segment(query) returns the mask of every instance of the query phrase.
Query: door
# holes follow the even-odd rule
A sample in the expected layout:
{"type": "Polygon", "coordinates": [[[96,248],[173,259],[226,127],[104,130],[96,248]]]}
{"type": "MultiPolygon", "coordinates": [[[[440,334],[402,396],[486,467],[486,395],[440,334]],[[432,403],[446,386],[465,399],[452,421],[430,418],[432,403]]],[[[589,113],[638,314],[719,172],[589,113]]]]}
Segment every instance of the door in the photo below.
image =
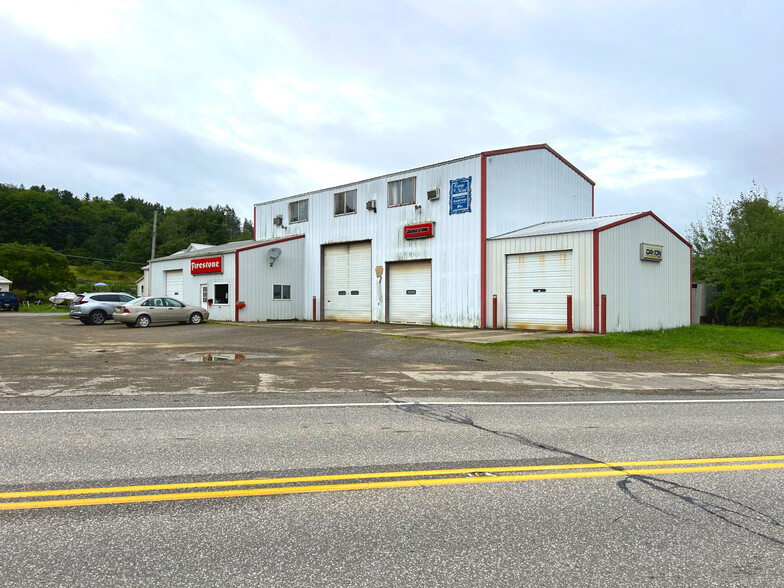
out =
{"type": "Polygon", "coordinates": [[[371,255],[371,242],[367,241],[323,246],[322,293],[324,320],[333,320],[367,322],[371,322],[372,278],[371,255]]]}
{"type": "Polygon", "coordinates": [[[432,324],[432,301],[431,260],[420,260],[420,261],[400,262],[390,263],[388,267],[388,321],[392,323],[432,324]]]}
{"type": "Polygon", "coordinates": [[[165,271],[166,296],[181,300],[183,299],[183,270],[180,270],[165,271]]]}
{"type": "Polygon", "coordinates": [[[541,330],[566,330],[567,322],[567,295],[572,295],[572,250],[562,251],[508,255],[506,262],[506,328],[541,330]]]}

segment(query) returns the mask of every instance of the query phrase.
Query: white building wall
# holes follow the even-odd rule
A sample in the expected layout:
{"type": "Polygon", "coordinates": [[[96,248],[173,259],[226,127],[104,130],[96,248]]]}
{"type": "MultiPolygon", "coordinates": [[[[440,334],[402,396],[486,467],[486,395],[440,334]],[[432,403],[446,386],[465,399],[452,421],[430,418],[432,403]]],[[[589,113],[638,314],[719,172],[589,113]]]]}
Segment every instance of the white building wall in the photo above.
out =
{"type": "MultiPolygon", "coordinates": [[[[194,305],[201,305],[201,299],[200,284],[208,284],[210,298],[214,298],[214,287],[216,283],[229,285],[228,291],[229,295],[228,304],[214,304],[208,308],[211,320],[222,320],[229,321],[234,320],[235,289],[234,284],[234,253],[223,253],[222,258],[222,274],[202,274],[190,275],[190,258],[182,258],[150,262],[148,287],[150,296],[165,296],[166,282],[164,272],[171,270],[183,270],[183,295],[181,299],[185,304],[194,305]]],[[[208,254],[200,257],[213,257],[219,254],[208,254]]]]}
{"type": "Polygon", "coordinates": [[[239,252],[239,290],[238,301],[244,302],[247,306],[238,310],[239,321],[264,321],[269,320],[312,319],[312,312],[309,316],[302,304],[303,274],[303,260],[305,238],[283,242],[266,244],[239,252]],[[291,285],[291,300],[273,300],[273,284],[291,285]],[[271,247],[280,248],[281,254],[271,267],[268,252],[271,247]]]}
{"type": "Polygon", "coordinates": [[[606,324],[608,332],[671,328],[690,325],[691,280],[690,275],[690,248],[682,241],[653,217],[648,216],[610,228],[599,233],[599,294],[607,294],[607,317],[606,324]],[[640,260],[640,245],[641,242],[664,246],[662,262],[644,261],[640,260]]]}
{"type": "Polygon", "coordinates": [[[590,217],[593,213],[593,189],[591,183],[549,151],[545,149],[535,149],[491,156],[487,157],[486,167],[488,200],[487,205],[487,236],[492,237],[542,222],[590,217]]]}
{"type": "Polygon", "coordinates": [[[508,255],[539,252],[572,250],[573,268],[572,278],[573,306],[573,330],[587,332],[593,330],[592,271],[592,253],[593,249],[592,232],[580,232],[516,238],[488,240],[487,249],[487,280],[486,307],[487,327],[493,327],[493,295],[497,295],[497,323],[499,327],[506,328],[506,259],[508,255]]]}
{"type": "MultiPolygon", "coordinates": [[[[481,199],[481,159],[477,156],[335,188],[255,205],[256,239],[280,238],[297,234],[306,234],[304,249],[304,287],[301,312],[308,316],[313,296],[317,296],[317,308],[321,309],[321,249],[324,244],[370,240],[372,244],[372,266],[386,267],[386,263],[405,260],[431,259],[433,275],[433,323],[467,327],[479,326],[480,319],[481,199]],[[472,176],[472,212],[449,215],[449,180],[472,176]],[[387,182],[416,176],[416,205],[387,207],[387,182]],[[343,216],[334,216],[334,193],[357,189],[357,213],[343,216]],[[435,222],[435,237],[408,241],[403,238],[404,225],[435,222]],[[289,224],[288,203],[308,198],[308,222],[289,224]],[[427,201],[426,192],[440,187],[440,200],[427,201]],[[277,213],[283,215],[284,228],[274,226],[272,220],[277,213]],[[367,200],[375,200],[377,212],[366,211],[367,200]]],[[[372,321],[386,321],[386,275],[379,281],[372,271],[367,282],[373,286],[373,304],[372,321]]]]}

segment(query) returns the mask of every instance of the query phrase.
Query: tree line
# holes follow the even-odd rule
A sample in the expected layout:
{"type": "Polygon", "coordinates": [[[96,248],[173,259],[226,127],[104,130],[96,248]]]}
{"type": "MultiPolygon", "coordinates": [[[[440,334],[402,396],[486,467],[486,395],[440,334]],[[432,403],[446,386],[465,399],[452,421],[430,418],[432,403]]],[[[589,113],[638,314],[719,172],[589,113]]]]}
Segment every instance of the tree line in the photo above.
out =
{"type": "Polygon", "coordinates": [[[760,326],[784,326],[784,204],[780,195],[772,201],[766,189],[754,183],[748,193],[742,193],[736,200],[727,202],[717,197],[712,201],[707,217],[691,225],[689,236],[693,244],[693,279],[710,283],[716,290],[716,297],[711,306],[715,322],[727,325],[760,326]]]}
{"type": "Polygon", "coordinates": [[[229,205],[176,209],[119,193],[107,199],[86,193],[81,198],[66,190],[36,186],[27,187],[0,183],[0,274],[13,280],[15,289],[42,296],[53,289],[64,288],[72,281],[67,265],[90,265],[96,268],[123,269],[141,268],[150,258],[154,215],[157,210],[156,257],[166,256],[183,249],[193,242],[216,245],[232,241],[252,239],[252,224],[248,219],[241,220],[229,205]]]}

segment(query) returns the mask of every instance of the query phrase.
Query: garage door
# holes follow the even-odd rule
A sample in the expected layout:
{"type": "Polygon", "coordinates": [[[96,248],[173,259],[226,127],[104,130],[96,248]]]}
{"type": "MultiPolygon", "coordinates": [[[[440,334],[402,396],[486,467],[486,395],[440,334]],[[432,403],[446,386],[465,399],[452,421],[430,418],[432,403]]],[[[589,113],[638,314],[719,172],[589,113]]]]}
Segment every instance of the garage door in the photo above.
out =
{"type": "Polygon", "coordinates": [[[372,292],[371,243],[362,242],[325,246],[323,260],[323,304],[325,320],[337,320],[371,322],[372,292]]]}
{"type": "Polygon", "coordinates": [[[182,300],[183,298],[183,270],[176,270],[174,271],[165,271],[166,292],[166,296],[182,300]]]}
{"type": "Polygon", "coordinates": [[[572,294],[572,251],[558,251],[556,252],[535,253],[507,256],[506,279],[507,328],[546,330],[566,330],[567,316],[566,317],[567,295],[572,294]]]}
{"type": "Polygon", "coordinates": [[[424,261],[398,262],[389,264],[388,285],[389,322],[396,323],[431,324],[432,320],[431,307],[431,260],[424,261]]]}

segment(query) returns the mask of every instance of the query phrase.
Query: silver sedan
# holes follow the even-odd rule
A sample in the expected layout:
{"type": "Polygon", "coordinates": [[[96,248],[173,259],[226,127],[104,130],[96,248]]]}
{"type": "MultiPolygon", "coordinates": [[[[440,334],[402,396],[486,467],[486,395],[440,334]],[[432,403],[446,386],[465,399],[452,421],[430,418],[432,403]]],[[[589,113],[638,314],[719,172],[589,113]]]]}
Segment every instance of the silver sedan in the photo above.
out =
{"type": "Polygon", "coordinates": [[[122,305],[116,306],[112,315],[113,319],[123,323],[128,327],[146,327],[153,323],[177,322],[182,323],[200,324],[209,318],[209,312],[200,306],[186,305],[175,299],[167,297],[148,297],[136,298],[122,305]]]}

